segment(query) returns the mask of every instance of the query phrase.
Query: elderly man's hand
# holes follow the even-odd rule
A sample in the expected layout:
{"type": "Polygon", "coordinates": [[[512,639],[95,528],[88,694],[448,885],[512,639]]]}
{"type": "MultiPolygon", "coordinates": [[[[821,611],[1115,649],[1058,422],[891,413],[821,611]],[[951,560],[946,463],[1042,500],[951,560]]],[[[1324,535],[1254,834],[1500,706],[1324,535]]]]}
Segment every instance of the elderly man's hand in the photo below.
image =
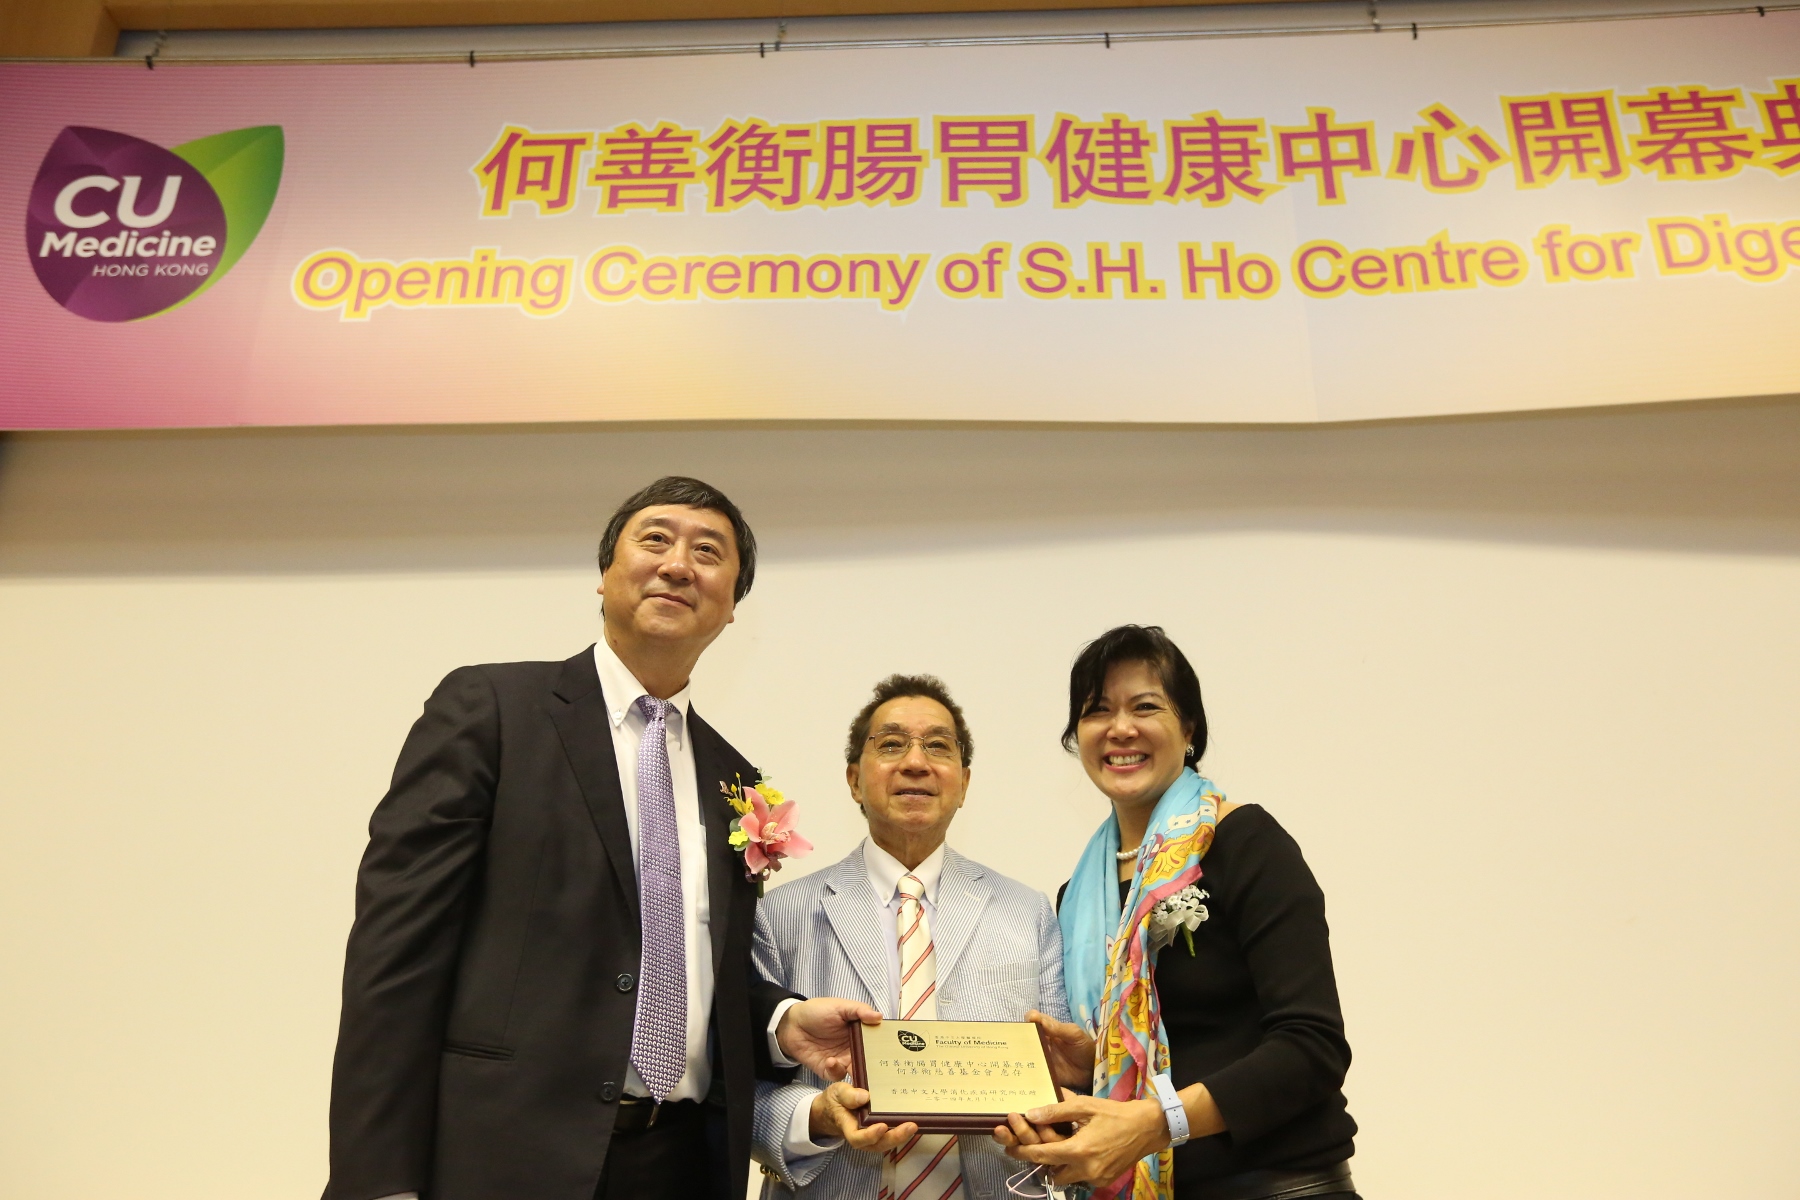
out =
{"type": "Polygon", "coordinates": [[[1042,1033],[1053,1081],[1060,1086],[1085,1090],[1092,1086],[1096,1042],[1094,1038],[1078,1025],[1060,1020],[1036,1010],[1026,1013],[1025,1019],[1036,1024],[1042,1033]]]}
{"type": "Polygon", "coordinates": [[[839,1081],[815,1096],[811,1104],[809,1131],[815,1142],[822,1138],[841,1137],[850,1148],[884,1154],[903,1145],[917,1133],[917,1124],[908,1121],[890,1129],[885,1123],[874,1123],[865,1128],[859,1127],[855,1112],[869,1103],[869,1092],[839,1081]]]}
{"type": "Polygon", "coordinates": [[[879,1011],[862,1002],[830,997],[805,1000],[788,1008],[777,1027],[776,1038],[782,1052],[824,1080],[840,1080],[850,1072],[852,1028],[855,1024],[877,1025],[883,1020],[879,1011]]]}

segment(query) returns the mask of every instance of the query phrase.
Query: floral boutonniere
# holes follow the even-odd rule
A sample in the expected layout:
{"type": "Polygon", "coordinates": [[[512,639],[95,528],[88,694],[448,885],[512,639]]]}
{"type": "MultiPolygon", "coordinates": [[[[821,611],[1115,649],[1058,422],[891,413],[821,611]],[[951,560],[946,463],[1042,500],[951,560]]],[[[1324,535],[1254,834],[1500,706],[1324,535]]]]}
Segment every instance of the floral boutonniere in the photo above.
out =
{"type": "Polygon", "coordinates": [[[1192,933],[1200,924],[1209,919],[1209,911],[1204,902],[1211,896],[1196,885],[1190,885],[1179,892],[1162,900],[1152,910],[1149,917],[1150,931],[1150,947],[1153,952],[1172,944],[1178,929],[1184,939],[1190,956],[1196,955],[1192,933]]]}
{"type": "Polygon", "coordinates": [[[757,882],[757,895],[762,896],[766,881],[785,858],[804,856],[813,849],[812,844],[795,829],[796,803],[787,799],[760,774],[754,786],[743,786],[740,779],[732,785],[720,784],[724,796],[738,815],[730,825],[729,844],[743,854],[747,877],[757,882]]]}

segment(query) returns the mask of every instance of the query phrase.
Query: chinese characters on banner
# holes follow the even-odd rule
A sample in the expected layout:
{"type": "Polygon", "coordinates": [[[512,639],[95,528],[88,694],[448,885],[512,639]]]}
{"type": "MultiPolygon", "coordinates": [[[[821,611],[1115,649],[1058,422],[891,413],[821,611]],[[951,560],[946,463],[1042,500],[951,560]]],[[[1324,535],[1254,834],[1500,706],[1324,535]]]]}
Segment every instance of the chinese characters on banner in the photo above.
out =
{"type": "MultiPolygon", "coordinates": [[[[691,188],[699,189],[705,212],[726,213],[754,204],[777,212],[851,205],[902,207],[932,196],[944,207],[961,207],[979,193],[1001,208],[1027,202],[1034,186],[1047,187],[1056,205],[1261,202],[1289,185],[1311,183],[1320,205],[1350,202],[1357,178],[1383,174],[1375,123],[1344,118],[1332,107],[1308,107],[1304,123],[1272,126],[1264,117],[1210,111],[1153,122],[1111,112],[1090,120],[1060,112],[1040,137],[1029,114],[844,119],[785,125],[753,117],[728,120],[709,133],[668,121],[628,123],[609,130],[539,131],[509,124],[473,169],[482,186],[484,216],[505,216],[518,204],[547,217],[573,210],[579,188],[592,189],[601,215],[640,209],[686,212],[691,188]]],[[[1466,193],[1486,187],[1496,169],[1513,163],[1513,186],[1526,190],[1568,181],[1617,182],[1636,172],[1661,180],[1702,182],[1730,177],[1749,167],[1784,176],[1800,169],[1800,78],[1775,80],[1767,93],[1689,84],[1660,85],[1641,94],[1563,93],[1502,97],[1503,137],[1470,123],[1444,102],[1419,109],[1420,125],[1394,135],[1385,174],[1442,193],[1466,193]]]]}

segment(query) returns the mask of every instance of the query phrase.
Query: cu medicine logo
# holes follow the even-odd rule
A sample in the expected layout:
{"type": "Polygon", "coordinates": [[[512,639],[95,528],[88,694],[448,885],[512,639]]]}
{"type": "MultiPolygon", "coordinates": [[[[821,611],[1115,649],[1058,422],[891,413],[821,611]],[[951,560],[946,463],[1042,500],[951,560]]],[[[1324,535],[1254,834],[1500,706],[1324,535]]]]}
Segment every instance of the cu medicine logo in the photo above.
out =
{"type": "Polygon", "coordinates": [[[259,126],[222,133],[166,149],[133,136],[96,128],[71,126],[61,132],[44,157],[30,195],[26,227],[27,252],[45,291],[70,312],[95,321],[122,322],[156,315],[192,299],[222,277],[252,244],[267,218],[280,183],[285,143],[280,126],[259,126]]]}
{"type": "Polygon", "coordinates": [[[898,1043],[909,1051],[922,1052],[926,1047],[927,1043],[923,1037],[909,1030],[899,1030],[896,1035],[898,1043]]]}

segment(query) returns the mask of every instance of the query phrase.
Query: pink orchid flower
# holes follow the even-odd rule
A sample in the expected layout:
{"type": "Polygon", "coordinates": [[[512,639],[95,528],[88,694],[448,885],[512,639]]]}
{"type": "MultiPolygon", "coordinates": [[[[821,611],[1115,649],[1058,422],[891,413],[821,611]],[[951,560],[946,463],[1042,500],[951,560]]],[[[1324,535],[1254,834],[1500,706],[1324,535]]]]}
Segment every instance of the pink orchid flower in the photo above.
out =
{"type": "Polygon", "coordinates": [[[813,849],[813,845],[793,828],[796,817],[796,804],[791,799],[771,808],[759,791],[752,787],[746,787],[743,794],[753,810],[740,818],[740,827],[750,839],[744,850],[746,868],[754,875],[760,876],[774,864],[785,858],[803,856],[813,849]]]}

